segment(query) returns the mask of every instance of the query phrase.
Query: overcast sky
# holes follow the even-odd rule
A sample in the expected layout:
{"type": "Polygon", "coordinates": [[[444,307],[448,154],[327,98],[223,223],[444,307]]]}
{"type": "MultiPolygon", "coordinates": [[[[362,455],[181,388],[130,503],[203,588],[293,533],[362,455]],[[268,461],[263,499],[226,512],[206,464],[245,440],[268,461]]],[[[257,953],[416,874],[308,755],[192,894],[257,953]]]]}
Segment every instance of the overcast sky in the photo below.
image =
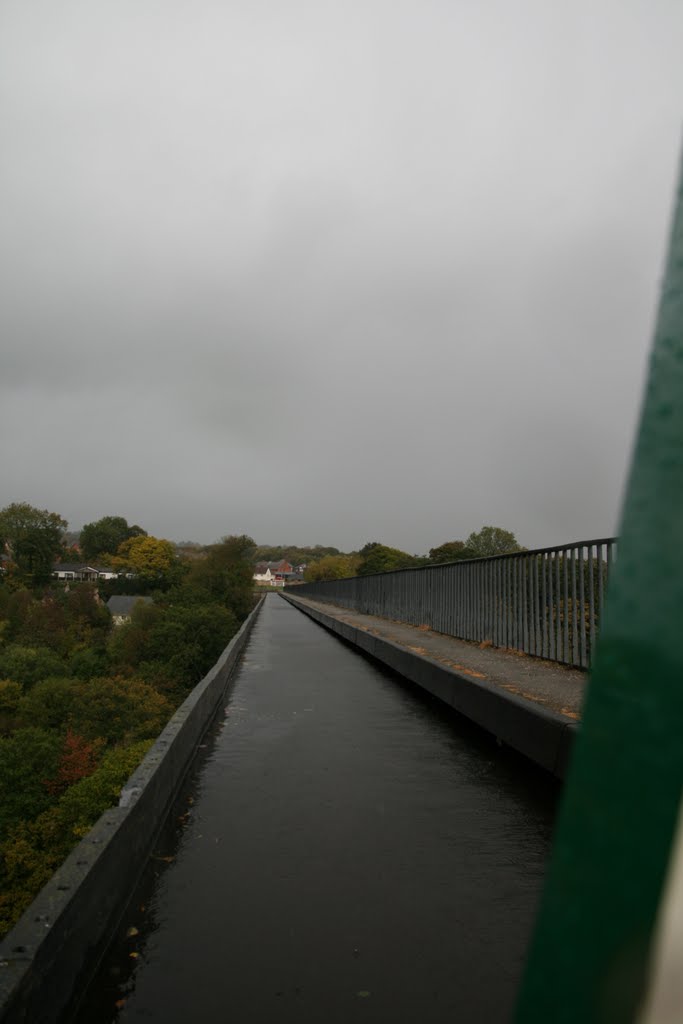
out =
{"type": "Polygon", "coordinates": [[[73,529],[108,514],[123,515],[156,536],[210,542],[225,534],[248,532],[260,543],[330,544],[348,550],[375,539],[417,553],[491,523],[510,529],[529,548],[602,536],[615,532],[654,322],[683,126],[683,3],[676,0],[232,0],[2,0],[0,7],[0,506],[22,500],[61,513],[73,529]]]}

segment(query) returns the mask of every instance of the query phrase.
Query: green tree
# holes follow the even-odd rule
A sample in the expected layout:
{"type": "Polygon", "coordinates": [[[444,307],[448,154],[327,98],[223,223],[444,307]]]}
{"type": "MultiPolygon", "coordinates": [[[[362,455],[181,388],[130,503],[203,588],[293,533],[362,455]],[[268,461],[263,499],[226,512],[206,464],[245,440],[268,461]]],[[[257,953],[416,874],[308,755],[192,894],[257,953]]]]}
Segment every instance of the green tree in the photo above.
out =
{"type": "Polygon", "coordinates": [[[451,541],[430,549],[429,554],[429,561],[433,564],[447,563],[465,559],[472,557],[463,541],[451,541]]]}
{"type": "Polygon", "coordinates": [[[360,557],[347,555],[329,555],[309,564],[308,564],[305,573],[306,582],[311,582],[353,577],[358,574],[358,569],[360,565],[360,557]]]}
{"type": "Polygon", "coordinates": [[[19,704],[19,720],[23,727],[34,726],[49,731],[63,734],[68,725],[70,712],[77,699],[74,687],[74,680],[69,677],[51,677],[38,682],[29,690],[23,694],[19,704]]]}
{"type": "Polygon", "coordinates": [[[9,737],[0,739],[0,834],[5,835],[8,828],[22,819],[33,819],[49,806],[52,801],[45,785],[55,776],[63,744],[61,735],[39,728],[31,727],[17,730],[9,737]]]}
{"type": "Polygon", "coordinates": [[[202,606],[186,607],[177,606],[166,609],[151,631],[148,640],[148,651],[151,657],[141,664],[141,669],[145,675],[151,660],[166,677],[180,683],[186,692],[198,683],[217,660],[238,627],[237,619],[231,610],[216,604],[207,604],[202,606]]]}
{"type": "Polygon", "coordinates": [[[469,558],[490,557],[496,555],[516,552],[522,550],[513,533],[498,527],[490,526],[484,526],[480,531],[471,533],[465,542],[469,558]]]}
{"type": "Polygon", "coordinates": [[[23,691],[20,684],[10,679],[0,679],[0,735],[10,735],[18,725],[19,709],[23,691]]]}
{"type": "Polygon", "coordinates": [[[144,661],[149,659],[148,648],[148,639],[150,631],[163,615],[163,611],[158,604],[138,601],[133,606],[129,620],[112,631],[108,645],[108,652],[112,664],[122,670],[134,670],[144,661]]]}
{"type": "Polygon", "coordinates": [[[64,605],[67,624],[66,628],[68,640],[69,650],[78,649],[91,645],[100,646],[105,640],[111,628],[111,617],[98,591],[97,587],[91,584],[83,584],[72,589],[67,593],[62,592],[61,598],[64,605]]]}
{"type": "Polygon", "coordinates": [[[68,666],[72,676],[85,680],[98,676],[101,677],[107,675],[110,667],[108,654],[106,646],[102,644],[93,644],[74,651],[69,658],[68,666]]]}
{"type": "Polygon", "coordinates": [[[5,547],[16,570],[25,582],[30,585],[37,585],[46,582],[50,579],[53,563],[63,550],[63,536],[68,524],[60,515],[46,510],[38,509],[27,503],[14,503],[0,510],[0,550],[5,547]]]}
{"type": "Polygon", "coordinates": [[[343,554],[335,547],[318,545],[312,546],[280,545],[261,545],[254,548],[253,562],[268,561],[279,561],[284,559],[293,565],[307,564],[321,559],[329,555],[336,555],[343,554]]]}
{"type": "Polygon", "coordinates": [[[244,535],[224,537],[219,543],[207,547],[207,558],[192,563],[190,570],[189,581],[204,590],[212,600],[218,601],[231,609],[240,621],[247,617],[253,606],[253,556],[255,545],[251,537],[244,535]]]}
{"type": "Polygon", "coordinates": [[[103,555],[114,555],[124,542],[138,536],[146,536],[146,532],[137,525],[129,526],[125,518],[118,516],[106,516],[94,522],[84,525],[81,531],[79,543],[83,557],[88,561],[96,559],[103,555]]]}
{"type": "Polygon", "coordinates": [[[116,629],[112,636],[109,649],[111,658],[121,671],[131,671],[143,676],[159,689],[178,700],[199,681],[218,658],[239,626],[233,611],[216,602],[196,602],[192,604],[173,603],[173,591],[163,597],[163,604],[138,604],[133,609],[130,622],[116,629]]]}
{"type": "Polygon", "coordinates": [[[377,542],[370,542],[363,547],[360,552],[360,563],[357,571],[357,575],[366,575],[405,568],[416,567],[425,564],[425,559],[414,556],[398,549],[392,548],[377,542]]]}
{"type": "Polygon", "coordinates": [[[68,663],[55,652],[45,647],[29,647],[16,644],[12,644],[0,649],[0,677],[13,680],[27,689],[42,679],[53,676],[64,676],[69,674],[68,663]]]}
{"type": "Polygon", "coordinates": [[[164,696],[151,686],[139,679],[116,676],[88,680],[72,679],[49,679],[37,684],[21,701],[19,711],[21,718],[55,734],[64,735],[69,728],[88,741],[104,740],[108,745],[135,742],[158,735],[170,716],[172,709],[164,696]]]}

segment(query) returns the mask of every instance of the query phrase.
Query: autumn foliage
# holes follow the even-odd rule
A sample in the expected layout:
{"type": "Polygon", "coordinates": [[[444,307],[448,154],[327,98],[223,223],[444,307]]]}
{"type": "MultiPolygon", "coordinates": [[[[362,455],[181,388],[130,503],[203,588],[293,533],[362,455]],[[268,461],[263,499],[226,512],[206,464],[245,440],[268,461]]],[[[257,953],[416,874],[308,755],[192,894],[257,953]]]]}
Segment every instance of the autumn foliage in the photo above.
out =
{"type": "Polygon", "coordinates": [[[92,774],[96,769],[100,752],[105,743],[103,739],[89,741],[75,733],[71,729],[67,729],[63,748],[54,777],[45,781],[46,790],[53,796],[59,796],[70,786],[92,774]]]}
{"type": "Polygon", "coordinates": [[[152,600],[137,603],[129,622],[115,627],[106,605],[107,584],[47,585],[51,557],[55,556],[65,521],[23,506],[11,506],[0,515],[0,542],[15,560],[10,571],[0,568],[0,933],[10,928],[80,838],[85,835],[105,809],[116,803],[122,786],[182,700],[212,666],[253,605],[250,558],[254,545],[249,537],[228,537],[208,548],[191,564],[182,562],[171,542],[146,535],[139,527],[129,527],[121,517],[104,517],[85,534],[92,551],[134,576],[115,582],[133,594],[146,593],[152,600]]]}

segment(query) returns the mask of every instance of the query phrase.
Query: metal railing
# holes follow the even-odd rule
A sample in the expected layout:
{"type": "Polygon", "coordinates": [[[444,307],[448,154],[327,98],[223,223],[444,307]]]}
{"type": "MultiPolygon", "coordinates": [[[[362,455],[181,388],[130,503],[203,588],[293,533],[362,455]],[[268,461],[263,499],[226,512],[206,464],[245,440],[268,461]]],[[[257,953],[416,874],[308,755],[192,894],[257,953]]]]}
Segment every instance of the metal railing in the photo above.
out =
{"type": "Polygon", "coordinates": [[[516,650],[581,668],[589,668],[601,619],[608,576],[616,555],[617,539],[607,538],[517,553],[296,586],[296,594],[358,611],[421,626],[458,638],[516,650]]]}

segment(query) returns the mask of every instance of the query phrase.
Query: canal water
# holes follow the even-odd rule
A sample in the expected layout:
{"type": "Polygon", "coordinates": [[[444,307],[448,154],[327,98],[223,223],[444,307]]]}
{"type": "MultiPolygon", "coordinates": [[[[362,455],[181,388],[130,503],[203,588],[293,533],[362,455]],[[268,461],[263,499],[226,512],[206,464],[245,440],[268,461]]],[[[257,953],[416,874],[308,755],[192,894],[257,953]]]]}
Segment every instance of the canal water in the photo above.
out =
{"type": "Polygon", "coordinates": [[[510,1019],[548,856],[557,792],[554,783],[439,704],[366,659],[277,596],[266,600],[199,767],[184,792],[97,975],[72,1020],[81,1024],[187,1024],[191,1022],[325,1024],[354,1022],[504,1022],[510,1019]]]}

